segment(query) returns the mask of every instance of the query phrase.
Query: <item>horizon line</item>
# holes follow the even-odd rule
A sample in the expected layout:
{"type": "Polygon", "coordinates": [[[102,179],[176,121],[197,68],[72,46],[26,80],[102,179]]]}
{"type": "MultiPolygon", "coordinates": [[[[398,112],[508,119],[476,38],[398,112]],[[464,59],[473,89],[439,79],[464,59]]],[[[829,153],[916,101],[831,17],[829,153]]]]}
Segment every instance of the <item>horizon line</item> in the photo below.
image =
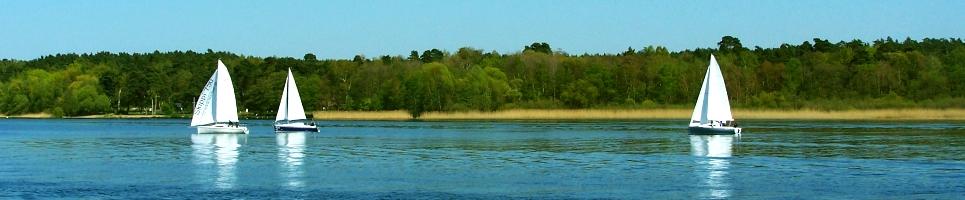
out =
{"type": "MultiPolygon", "coordinates": [[[[194,52],[202,54],[210,52],[219,53],[227,53],[234,54],[240,57],[275,58],[294,58],[298,59],[299,56],[270,55],[257,55],[249,54],[227,50],[217,50],[209,48],[203,50],[195,49],[175,49],[165,50],[157,49],[145,51],[117,51],[103,50],[87,52],[65,52],[46,54],[27,59],[9,58],[0,58],[0,60],[13,61],[27,61],[36,60],[51,56],[76,54],[74,55],[93,55],[102,53],[119,54],[125,53],[130,54],[172,53],[175,52],[194,52]]],[[[836,42],[832,42],[828,39],[824,39],[833,44],[837,44],[849,42],[857,40],[867,45],[872,45],[876,41],[884,41],[890,39],[896,42],[902,43],[907,40],[922,42],[927,39],[948,40],[963,40],[963,38],[953,37],[924,37],[917,39],[907,36],[903,39],[894,38],[888,35],[887,37],[866,41],[856,38],[849,40],[840,40],[836,42]]],[[[487,50],[470,46],[463,46],[452,50],[444,48],[417,49],[409,50],[419,52],[420,54],[427,50],[437,49],[446,53],[452,53],[464,48],[469,48],[481,51],[485,53],[492,52],[496,52],[503,55],[521,53],[524,51],[525,47],[535,43],[547,43],[543,41],[534,41],[534,43],[524,44],[517,50],[505,52],[500,52],[494,49],[487,50]]],[[[671,53],[678,53],[690,51],[695,51],[703,49],[710,49],[714,50],[718,49],[715,43],[712,47],[703,47],[689,48],[677,50],[670,50],[667,46],[659,45],[648,45],[633,49],[638,51],[650,47],[667,49],[671,53]]],[[[596,52],[570,53],[561,48],[553,48],[553,53],[561,52],[566,55],[618,55],[624,51],[610,52],[596,52]]],[[[812,42],[816,39],[822,39],[817,37],[810,40],[803,41],[798,44],[782,43],[774,47],[764,47],[756,45],[751,48],[741,45],[745,48],[752,50],[759,47],[763,49],[774,49],[784,45],[792,45],[797,46],[812,42]]],[[[317,60],[351,60],[351,57],[320,57],[314,52],[306,52],[300,56],[311,54],[315,55],[317,60]]],[[[407,53],[399,54],[383,54],[370,57],[362,53],[356,54],[356,56],[360,55],[366,58],[375,58],[387,56],[394,57],[405,57],[407,53]]],[[[634,48],[631,44],[628,48],[634,48]]],[[[729,36],[726,35],[721,38],[729,36]]]]}

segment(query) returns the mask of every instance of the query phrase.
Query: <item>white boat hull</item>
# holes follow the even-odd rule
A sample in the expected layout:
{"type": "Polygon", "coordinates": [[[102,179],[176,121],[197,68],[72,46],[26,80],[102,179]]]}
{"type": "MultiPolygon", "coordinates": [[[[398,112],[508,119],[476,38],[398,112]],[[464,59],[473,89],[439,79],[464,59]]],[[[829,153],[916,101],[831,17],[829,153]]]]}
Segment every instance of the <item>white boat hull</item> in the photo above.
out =
{"type": "Polygon", "coordinates": [[[697,135],[740,135],[742,130],[742,129],[738,127],[722,126],[713,126],[704,124],[702,125],[690,125],[689,130],[690,134],[697,135]]]}
{"type": "Polygon", "coordinates": [[[209,125],[197,126],[197,133],[202,134],[221,134],[225,133],[236,134],[248,134],[249,130],[245,127],[241,126],[229,126],[222,124],[218,124],[214,125],[209,125]]]}

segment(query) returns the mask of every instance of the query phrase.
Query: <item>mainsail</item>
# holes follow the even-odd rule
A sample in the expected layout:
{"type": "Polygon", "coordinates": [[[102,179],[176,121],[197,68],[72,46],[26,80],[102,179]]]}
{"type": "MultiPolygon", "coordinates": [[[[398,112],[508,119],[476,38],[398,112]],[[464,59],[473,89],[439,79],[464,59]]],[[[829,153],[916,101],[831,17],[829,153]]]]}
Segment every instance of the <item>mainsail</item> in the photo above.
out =
{"type": "Polygon", "coordinates": [[[289,68],[285,85],[276,117],[276,121],[286,121],[306,119],[305,113],[293,75],[289,68]]]}
{"type": "Polygon", "coordinates": [[[232,81],[228,72],[221,60],[218,60],[218,67],[205,86],[198,99],[193,114],[191,126],[196,126],[210,124],[220,122],[238,122],[237,110],[232,81]]]}
{"type": "Polygon", "coordinates": [[[702,84],[696,105],[691,118],[691,123],[698,122],[701,124],[709,123],[710,120],[717,121],[732,121],[734,120],[731,113],[727,92],[720,68],[714,56],[711,54],[710,62],[702,84]]]}

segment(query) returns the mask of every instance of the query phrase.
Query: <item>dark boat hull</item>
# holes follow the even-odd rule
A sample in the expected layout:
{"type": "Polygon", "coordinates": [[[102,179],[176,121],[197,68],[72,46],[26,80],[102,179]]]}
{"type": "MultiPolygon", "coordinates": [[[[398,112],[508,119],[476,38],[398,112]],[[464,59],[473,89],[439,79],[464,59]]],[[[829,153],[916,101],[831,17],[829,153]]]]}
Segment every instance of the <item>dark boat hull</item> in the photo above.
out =
{"type": "Polygon", "coordinates": [[[696,126],[692,126],[688,128],[690,135],[733,135],[741,133],[741,128],[733,127],[708,127],[696,126]]]}
{"type": "Polygon", "coordinates": [[[275,131],[284,132],[318,132],[318,128],[316,127],[307,128],[305,127],[275,127],[275,131]]]}

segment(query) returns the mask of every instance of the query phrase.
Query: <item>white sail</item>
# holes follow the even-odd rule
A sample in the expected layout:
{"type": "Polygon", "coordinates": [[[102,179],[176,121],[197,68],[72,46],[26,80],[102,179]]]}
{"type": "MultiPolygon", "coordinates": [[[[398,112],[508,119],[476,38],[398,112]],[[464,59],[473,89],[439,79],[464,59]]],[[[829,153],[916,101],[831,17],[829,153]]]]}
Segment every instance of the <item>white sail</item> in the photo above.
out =
{"type": "Polygon", "coordinates": [[[231,78],[226,67],[221,60],[218,60],[218,71],[217,93],[215,97],[216,103],[215,112],[216,114],[214,118],[216,122],[239,122],[237,111],[235,95],[231,78]]]}
{"type": "Polygon", "coordinates": [[[199,96],[196,102],[192,119],[191,126],[195,126],[207,124],[214,123],[214,97],[215,93],[214,92],[218,73],[214,72],[208,81],[199,96]]]}
{"type": "Polygon", "coordinates": [[[700,121],[700,124],[706,124],[709,120],[718,121],[734,121],[730,108],[728,96],[723,77],[718,64],[714,56],[711,54],[710,62],[701,89],[691,120],[694,121],[700,121]]]}
{"type": "Polygon", "coordinates": [[[196,126],[209,124],[219,122],[238,122],[237,108],[232,82],[225,66],[219,59],[217,69],[211,77],[201,93],[196,103],[194,114],[193,114],[191,126],[196,126]]]}
{"type": "Polygon", "coordinates": [[[276,121],[291,120],[297,120],[306,119],[306,116],[304,110],[296,84],[293,75],[289,68],[286,81],[285,86],[276,117],[276,121]]]}
{"type": "Polygon", "coordinates": [[[730,108],[728,95],[724,80],[719,66],[713,55],[711,55],[711,62],[710,67],[711,74],[707,77],[711,78],[708,84],[709,88],[707,94],[710,96],[706,97],[708,100],[707,107],[707,120],[726,121],[734,121],[730,108]]]}
{"type": "MultiPolygon", "coordinates": [[[[705,96],[707,89],[707,85],[709,72],[704,74],[706,75],[704,77],[698,97],[691,119],[691,123],[697,122],[700,123],[706,123],[706,110],[704,109],[707,103],[707,100],[705,96]]],[[[708,70],[709,71],[709,67],[708,70]]]]}

